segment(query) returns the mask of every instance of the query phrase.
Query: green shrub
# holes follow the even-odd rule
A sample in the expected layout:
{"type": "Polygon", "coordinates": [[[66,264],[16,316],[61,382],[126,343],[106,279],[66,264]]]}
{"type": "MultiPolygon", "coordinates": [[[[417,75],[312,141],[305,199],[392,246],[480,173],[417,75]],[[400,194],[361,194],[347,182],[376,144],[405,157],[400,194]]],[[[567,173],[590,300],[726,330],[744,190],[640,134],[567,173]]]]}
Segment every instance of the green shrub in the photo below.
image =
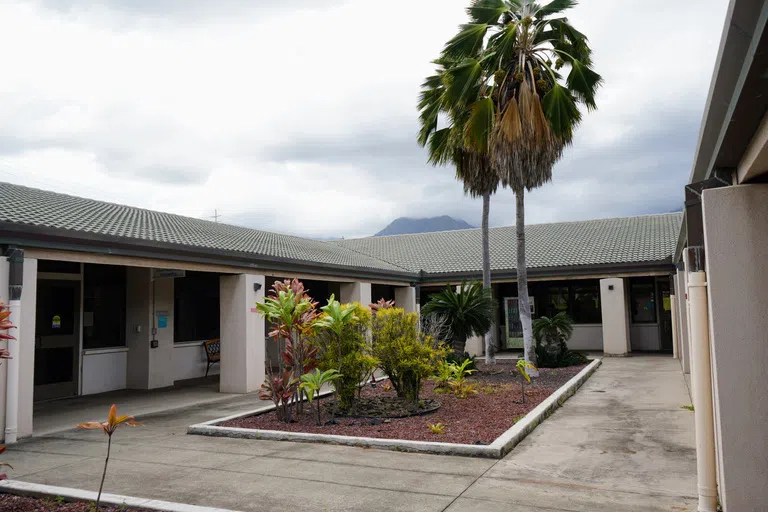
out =
{"type": "Polygon", "coordinates": [[[460,365],[469,359],[470,363],[466,367],[467,371],[468,370],[476,371],[477,369],[475,356],[471,356],[468,352],[464,352],[464,354],[460,356],[457,355],[453,352],[448,352],[445,359],[446,362],[455,364],[460,365]]]}
{"type": "Polygon", "coordinates": [[[588,359],[584,355],[570,350],[567,346],[567,342],[573,331],[573,321],[566,313],[561,312],[551,317],[543,316],[533,321],[533,334],[536,341],[535,349],[538,366],[545,368],[553,368],[577,365],[586,363],[588,359]]]}
{"type": "Polygon", "coordinates": [[[373,331],[374,335],[373,354],[379,362],[379,366],[388,376],[398,396],[417,404],[423,380],[435,374],[439,363],[445,359],[446,350],[442,347],[435,348],[433,339],[421,333],[418,328],[419,315],[415,313],[406,313],[402,308],[389,308],[378,311],[373,321],[373,331]]]}
{"type": "Polygon", "coordinates": [[[339,326],[338,333],[331,329],[326,327],[328,313],[324,313],[317,319],[315,334],[312,342],[319,350],[319,368],[324,371],[335,369],[341,376],[334,383],[338,403],[340,410],[349,410],[353,407],[360,384],[368,379],[376,367],[378,362],[372,354],[371,345],[368,336],[371,323],[371,311],[358,303],[344,304],[343,308],[354,308],[354,314],[339,326]]]}

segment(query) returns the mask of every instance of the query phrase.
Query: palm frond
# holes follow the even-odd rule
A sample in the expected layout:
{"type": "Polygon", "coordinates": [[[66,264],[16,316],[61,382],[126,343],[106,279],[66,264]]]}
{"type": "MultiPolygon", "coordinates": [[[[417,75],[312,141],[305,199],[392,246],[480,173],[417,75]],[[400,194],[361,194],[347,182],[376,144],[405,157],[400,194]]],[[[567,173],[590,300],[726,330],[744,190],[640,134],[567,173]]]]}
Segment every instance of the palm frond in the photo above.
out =
{"type": "Polygon", "coordinates": [[[568,143],[572,140],[573,128],[581,121],[581,115],[570,91],[566,88],[558,84],[556,85],[544,96],[542,105],[550,126],[554,134],[563,140],[568,143]]]}
{"type": "Polygon", "coordinates": [[[593,110],[597,108],[595,100],[595,95],[597,90],[603,82],[602,77],[588,66],[575,59],[571,64],[571,70],[567,78],[566,82],[568,86],[575,98],[585,104],[588,110],[593,110]]]}
{"type": "Polygon", "coordinates": [[[475,59],[465,59],[462,63],[447,70],[444,75],[444,82],[446,87],[445,98],[448,103],[452,105],[467,105],[476,99],[479,88],[479,83],[482,73],[482,68],[480,62],[475,59]]]}
{"type": "Polygon", "coordinates": [[[507,11],[510,7],[502,0],[474,0],[471,6],[466,9],[472,23],[496,24],[503,13],[507,11]]]}
{"type": "Polygon", "coordinates": [[[482,153],[486,152],[488,148],[489,140],[490,135],[493,129],[495,110],[493,100],[489,97],[485,97],[479,99],[470,106],[471,114],[466,125],[465,134],[465,145],[472,150],[482,153]]]}
{"type": "Polygon", "coordinates": [[[443,55],[451,58],[460,59],[475,56],[481,48],[488,29],[488,25],[483,23],[473,23],[460,26],[460,32],[450,40],[446,44],[443,50],[443,55]]]}
{"type": "Polygon", "coordinates": [[[576,6],[579,3],[575,0],[552,0],[551,2],[539,8],[535,16],[540,19],[549,16],[562,12],[576,6]]]}

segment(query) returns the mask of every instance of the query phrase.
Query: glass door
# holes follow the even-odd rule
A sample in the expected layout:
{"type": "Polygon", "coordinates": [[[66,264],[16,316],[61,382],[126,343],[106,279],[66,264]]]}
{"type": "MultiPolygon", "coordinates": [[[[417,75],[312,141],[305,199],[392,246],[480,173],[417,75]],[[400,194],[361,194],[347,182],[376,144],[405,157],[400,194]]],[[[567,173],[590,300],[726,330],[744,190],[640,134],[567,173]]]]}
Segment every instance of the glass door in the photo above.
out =
{"type": "Polygon", "coordinates": [[[81,282],[77,280],[58,280],[38,279],[37,294],[36,329],[34,375],[34,400],[38,401],[75,396],[78,392],[80,321],[80,292],[81,282]]]}

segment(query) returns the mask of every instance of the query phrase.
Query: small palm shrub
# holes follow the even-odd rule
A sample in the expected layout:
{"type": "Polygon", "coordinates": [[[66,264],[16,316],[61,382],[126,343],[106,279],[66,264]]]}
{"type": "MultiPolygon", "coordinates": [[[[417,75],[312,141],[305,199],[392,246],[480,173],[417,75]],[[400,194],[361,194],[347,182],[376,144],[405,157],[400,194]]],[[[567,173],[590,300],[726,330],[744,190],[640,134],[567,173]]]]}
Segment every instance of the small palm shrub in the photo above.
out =
{"type": "Polygon", "coordinates": [[[566,313],[561,312],[551,317],[543,316],[533,321],[533,333],[536,343],[535,350],[539,367],[554,368],[584,364],[587,360],[584,355],[570,350],[566,345],[573,332],[573,321],[566,313]]]}
{"type": "Polygon", "coordinates": [[[312,345],[318,348],[319,360],[319,368],[324,371],[335,369],[339,376],[333,383],[339,408],[344,411],[353,410],[362,383],[366,382],[373,373],[377,365],[377,359],[373,356],[369,334],[372,316],[371,311],[358,303],[341,304],[332,299],[323,309],[323,313],[315,322],[315,330],[312,345]]]}
{"type": "Polygon", "coordinates": [[[437,366],[435,375],[430,378],[437,383],[435,391],[442,392],[450,391],[459,398],[465,398],[478,393],[474,384],[470,383],[467,379],[471,374],[477,371],[469,368],[473,361],[470,359],[465,359],[461,364],[455,363],[450,363],[445,360],[439,362],[437,366]]]}
{"type": "Polygon", "coordinates": [[[444,316],[452,348],[455,354],[460,358],[465,352],[466,341],[469,337],[485,335],[492,327],[495,304],[491,295],[490,289],[484,289],[481,282],[464,282],[457,291],[454,287],[449,286],[437,294],[431,296],[429,302],[420,310],[424,316],[437,315],[444,316]]]}
{"type": "Polygon", "coordinates": [[[317,417],[316,422],[318,426],[322,425],[320,401],[320,395],[323,385],[336,381],[342,377],[335,369],[329,369],[323,372],[317,369],[312,373],[302,375],[299,388],[307,393],[307,398],[310,405],[311,405],[316,396],[317,406],[317,417]]]}
{"type": "Polygon", "coordinates": [[[435,348],[433,340],[418,330],[418,313],[406,313],[402,308],[386,308],[378,311],[373,320],[374,341],[373,346],[373,356],[378,360],[380,368],[387,374],[398,396],[407,400],[417,407],[422,381],[432,376],[445,356],[446,350],[441,347],[435,348]]]}

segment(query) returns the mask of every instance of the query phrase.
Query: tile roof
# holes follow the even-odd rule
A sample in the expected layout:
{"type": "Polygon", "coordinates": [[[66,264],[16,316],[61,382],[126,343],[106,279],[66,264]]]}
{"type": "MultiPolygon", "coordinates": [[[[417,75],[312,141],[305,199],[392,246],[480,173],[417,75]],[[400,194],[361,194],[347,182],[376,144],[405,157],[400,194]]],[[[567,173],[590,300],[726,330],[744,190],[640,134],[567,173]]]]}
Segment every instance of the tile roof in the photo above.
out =
{"type": "MultiPolygon", "coordinates": [[[[481,271],[481,231],[477,229],[354,239],[326,242],[213,222],[73,196],[0,182],[0,223],[49,228],[73,237],[93,235],[110,236],[125,242],[161,243],[195,249],[221,251],[238,255],[304,262],[311,265],[328,265],[407,275],[419,272],[438,274],[481,271]]],[[[534,225],[526,226],[528,268],[573,267],[604,264],[653,263],[668,261],[675,249],[682,218],[681,213],[534,225]]],[[[492,270],[514,270],[516,266],[516,239],[514,227],[501,227],[490,230],[492,270]]]]}
{"type": "Polygon", "coordinates": [[[405,272],[403,268],[338,245],[315,240],[263,231],[105,202],[4,183],[0,183],[0,222],[4,222],[63,230],[72,235],[104,235],[145,242],[164,243],[201,249],[225,251],[242,254],[303,261],[312,264],[338,265],[376,271],[405,272]]]}
{"type": "MultiPolygon", "coordinates": [[[[674,252],[682,220],[682,212],[631,217],[532,225],[526,227],[527,267],[534,268],[570,267],[585,265],[618,264],[667,261],[674,252]]],[[[415,271],[423,270],[429,273],[481,272],[481,229],[463,230],[342,240],[334,243],[415,271]]],[[[512,270],[516,268],[516,232],[514,226],[490,229],[491,270],[512,270]]]]}

